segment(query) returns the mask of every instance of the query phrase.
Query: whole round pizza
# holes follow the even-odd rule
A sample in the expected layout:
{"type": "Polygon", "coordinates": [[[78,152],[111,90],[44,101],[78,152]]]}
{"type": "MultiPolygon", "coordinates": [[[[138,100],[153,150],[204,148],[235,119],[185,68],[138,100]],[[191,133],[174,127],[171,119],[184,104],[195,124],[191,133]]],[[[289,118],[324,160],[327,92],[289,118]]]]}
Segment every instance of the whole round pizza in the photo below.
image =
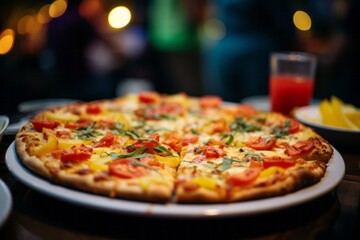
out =
{"type": "Polygon", "coordinates": [[[320,182],[326,171],[327,163],[334,153],[331,145],[314,131],[293,119],[278,113],[259,111],[248,105],[222,102],[222,98],[215,96],[190,97],[185,94],[166,95],[155,92],[142,92],[117,98],[90,102],[80,102],[47,109],[38,114],[16,134],[16,150],[23,164],[34,172],[56,183],[72,188],[110,197],[155,202],[199,203],[234,202],[284,195],[320,182]]]}

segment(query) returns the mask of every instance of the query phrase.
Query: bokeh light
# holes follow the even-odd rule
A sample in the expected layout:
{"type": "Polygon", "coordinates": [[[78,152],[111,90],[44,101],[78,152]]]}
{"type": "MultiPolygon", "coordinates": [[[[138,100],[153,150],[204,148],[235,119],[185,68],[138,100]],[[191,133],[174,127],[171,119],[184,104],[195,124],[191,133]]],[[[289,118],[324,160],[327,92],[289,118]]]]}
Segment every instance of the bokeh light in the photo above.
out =
{"type": "Polygon", "coordinates": [[[4,55],[8,53],[12,48],[14,44],[15,40],[15,32],[11,29],[5,29],[0,35],[0,55],[4,55]]]}
{"type": "Polygon", "coordinates": [[[66,11],[67,7],[67,2],[64,0],[56,0],[50,5],[49,10],[49,16],[53,18],[56,18],[61,16],[66,11]]]}
{"type": "Polygon", "coordinates": [[[131,18],[131,13],[129,9],[123,6],[118,6],[111,10],[108,16],[108,21],[110,26],[114,28],[122,28],[126,26],[130,22],[131,18]]]}
{"type": "Polygon", "coordinates": [[[39,23],[37,19],[37,15],[25,15],[18,21],[17,28],[17,32],[21,35],[25,34],[29,34],[38,32],[41,28],[42,27],[40,23],[39,23]]]}
{"type": "Polygon", "coordinates": [[[306,31],[310,30],[312,23],[310,16],[306,13],[306,12],[298,10],[300,11],[296,11],[293,16],[293,22],[296,28],[297,28],[302,31],[306,31]]]}
{"type": "Polygon", "coordinates": [[[50,15],[49,14],[50,4],[47,4],[43,6],[39,11],[37,15],[37,19],[39,23],[45,24],[49,22],[51,19],[50,15]]]}
{"type": "Polygon", "coordinates": [[[208,37],[213,40],[219,40],[223,38],[225,36],[226,32],[226,28],[223,22],[218,19],[212,18],[205,21],[204,26],[204,32],[206,35],[208,37]]]}

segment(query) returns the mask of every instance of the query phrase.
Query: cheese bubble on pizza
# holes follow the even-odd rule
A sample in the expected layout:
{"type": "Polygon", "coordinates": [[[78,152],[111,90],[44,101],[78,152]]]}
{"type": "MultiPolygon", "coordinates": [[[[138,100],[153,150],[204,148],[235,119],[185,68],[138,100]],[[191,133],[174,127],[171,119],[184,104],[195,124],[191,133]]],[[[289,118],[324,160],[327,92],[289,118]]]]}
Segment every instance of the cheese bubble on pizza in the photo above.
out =
{"type": "Polygon", "coordinates": [[[190,97],[183,93],[170,95],[160,94],[156,92],[142,92],[117,98],[88,102],[80,102],[47,109],[37,114],[16,134],[16,149],[21,162],[34,173],[51,181],[66,187],[116,198],[155,202],[198,203],[218,203],[235,202],[284,195],[317,183],[323,178],[333,153],[331,145],[314,131],[295,120],[279,113],[260,111],[248,105],[232,103],[224,103],[219,96],[190,97]]]}

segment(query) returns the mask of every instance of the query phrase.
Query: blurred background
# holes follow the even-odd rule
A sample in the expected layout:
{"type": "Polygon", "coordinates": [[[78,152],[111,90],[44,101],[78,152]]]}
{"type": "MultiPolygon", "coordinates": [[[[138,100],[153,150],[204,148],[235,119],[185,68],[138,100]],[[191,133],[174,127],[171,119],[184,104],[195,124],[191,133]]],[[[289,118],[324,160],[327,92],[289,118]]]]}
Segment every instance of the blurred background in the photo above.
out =
{"type": "Polygon", "coordinates": [[[247,97],[268,94],[269,54],[274,51],[303,51],[315,54],[318,58],[314,97],[320,99],[335,95],[347,102],[360,106],[360,98],[358,85],[360,68],[359,55],[359,0],[274,0],[270,1],[256,0],[46,0],[13,0],[0,3],[0,114],[15,112],[19,103],[30,100],[57,98],[83,100],[87,101],[120,96],[129,92],[136,92],[142,90],[154,90],[163,93],[185,92],[189,95],[218,94],[225,100],[238,102],[247,97]]]}

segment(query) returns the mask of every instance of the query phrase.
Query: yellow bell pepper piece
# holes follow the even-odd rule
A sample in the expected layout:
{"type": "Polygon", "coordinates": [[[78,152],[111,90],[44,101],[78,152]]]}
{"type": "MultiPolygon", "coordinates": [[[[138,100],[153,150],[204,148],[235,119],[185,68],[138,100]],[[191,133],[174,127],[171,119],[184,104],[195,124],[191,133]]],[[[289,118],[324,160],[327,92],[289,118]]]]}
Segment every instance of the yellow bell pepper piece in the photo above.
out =
{"type": "Polygon", "coordinates": [[[180,157],[176,156],[161,156],[156,154],[155,153],[154,158],[157,160],[173,168],[179,167],[178,166],[180,163],[180,157]]]}
{"type": "Polygon", "coordinates": [[[88,145],[92,143],[92,141],[86,141],[79,139],[59,139],[58,142],[58,148],[61,149],[66,149],[70,148],[74,146],[79,146],[83,144],[86,145],[88,145]]]}
{"type": "Polygon", "coordinates": [[[285,169],[280,167],[275,166],[271,166],[273,167],[270,167],[262,171],[261,172],[259,176],[259,177],[264,178],[266,178],[272,175],[280,173],[280,174],[285,172],[285,169]]]}
{"type": "Polygon", "coordinates": [[[196,177],[191,180],[192,183],[195,183],[202,187],[213,190],[215,190],[217,186],[217,182],[216,180],[209,177],[196,177]]]}
{"type": "Polygon", "coordinates": [[[105,164],[109,161],[107,160],[105,161],[95,161],[89,162],[89,167],[91,170],[98,171],[98,170],[100,171],[104,170],[102,171],[107,171],[108,169],[108,164],[105,164]]]}
{"type": "Polygon", "coordinates": [[[48,138],[47,142],[45,144],[37,146],[31,149],[29,154],[32,156],[37,155],[43,155],[51,152],[55,150],[56,150],[58,142],[56,137],[54,135],[50,135],[48,138]]]}
{"type": "Polygon", "coordinates": [[[44,117],[50,120],[56,121],[64,123],[69,122],[75,122],[79,120],[79,116],[76,115],[69,112],[61,113],[59,113],[47,111],[45,112],[44,113],[44,117]]]}

